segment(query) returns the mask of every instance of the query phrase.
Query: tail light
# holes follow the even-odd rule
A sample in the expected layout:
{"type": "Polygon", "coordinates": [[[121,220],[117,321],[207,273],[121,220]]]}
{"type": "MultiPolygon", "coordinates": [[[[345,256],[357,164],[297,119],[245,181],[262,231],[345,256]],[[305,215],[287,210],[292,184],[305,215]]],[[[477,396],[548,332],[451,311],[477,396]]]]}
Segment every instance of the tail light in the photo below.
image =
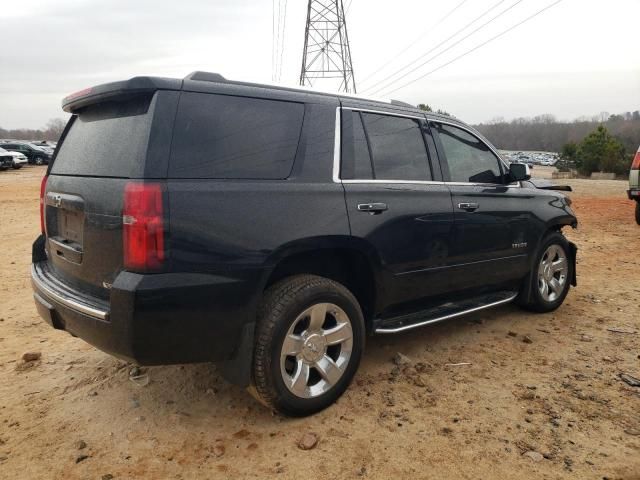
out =
{"type": "Polygon", "coordinates": [[[125,185],[123,212],[123,240],[124,262],[125,268],[135,271],[147,271],[157,269],[162,266],[165,259],[164,241],[163,190],[162,184],[158,183],[130,182],[125,185]]]}
{"type": "Polygon", "coordinates": [[[48,178],[46,174],[41,181],[39,202],[40,206],[40,219],[41,233],[46,234],[45,213],[45,197],[46,185],[48,178]]]}
{"type": "Polygon", "coordinates": [[[640,170],[640,148],[639,148],[636,154],[632,163],[631,168],[633,170],[640,170]]]}

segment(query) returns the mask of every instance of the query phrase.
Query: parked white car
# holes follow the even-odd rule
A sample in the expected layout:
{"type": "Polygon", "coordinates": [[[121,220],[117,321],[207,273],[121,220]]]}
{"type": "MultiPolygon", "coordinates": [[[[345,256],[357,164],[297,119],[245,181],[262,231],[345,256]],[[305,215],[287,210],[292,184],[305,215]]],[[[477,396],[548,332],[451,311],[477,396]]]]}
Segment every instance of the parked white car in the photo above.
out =
{"type": "Polygon", "coordinates": [[[0,147],[0,155],[9,155],[13,157],[12,164],[12,168],[17,169],[21,168],[24,165],[28,163],[27,157],[23,154],[19,152],[12,151],[8,151],[0,147]]]}

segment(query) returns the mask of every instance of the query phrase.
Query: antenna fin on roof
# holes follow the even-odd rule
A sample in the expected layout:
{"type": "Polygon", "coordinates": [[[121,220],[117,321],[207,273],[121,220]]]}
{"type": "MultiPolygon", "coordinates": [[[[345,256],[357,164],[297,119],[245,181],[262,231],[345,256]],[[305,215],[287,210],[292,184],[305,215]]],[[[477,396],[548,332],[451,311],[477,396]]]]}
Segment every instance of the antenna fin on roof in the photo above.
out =
{"type": "Polygon", "coordinates": [[[415,106],[403,101],[397,100],[393,100],[393,98],[390,102],[391,106],[392,105],[407,107],[412,108],[416,108],[415,106]]]}
{"type": "Polygon", "coordinates": [[[221,75],[217,73],[199,71],[195,71],[186,76],[184,80],[204,81],[221,83],[226,82],[226,79],[221,75]]]}

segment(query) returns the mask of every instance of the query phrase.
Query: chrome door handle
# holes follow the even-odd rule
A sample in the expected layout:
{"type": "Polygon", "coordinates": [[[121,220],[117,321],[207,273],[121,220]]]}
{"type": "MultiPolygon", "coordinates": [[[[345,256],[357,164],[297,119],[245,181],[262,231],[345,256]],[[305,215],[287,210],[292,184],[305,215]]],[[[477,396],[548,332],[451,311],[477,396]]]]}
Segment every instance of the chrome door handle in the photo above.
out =
{"type": "Polygon", "coordinates": [[[388,209],[387,204],[383,203],[369,203],[365,204],[357,204],[357,210],[363,212],[367,212],[371,214],[379,214],[388,209]]]}
{"type": "Polygon", "coordinates": [[[471,212],[476,210],[480,207],[478,203],[459,203],[457,208],[471,212]]]}

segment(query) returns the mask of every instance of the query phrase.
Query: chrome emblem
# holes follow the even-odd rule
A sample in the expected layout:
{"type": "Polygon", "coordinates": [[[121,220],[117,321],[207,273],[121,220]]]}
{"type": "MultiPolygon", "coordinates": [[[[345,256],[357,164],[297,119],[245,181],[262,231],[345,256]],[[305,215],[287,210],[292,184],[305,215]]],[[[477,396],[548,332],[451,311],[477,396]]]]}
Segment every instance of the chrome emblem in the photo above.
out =
{"type": "Polygon", "coordinates": [[[516,249],[521,248],[526,248],[527,246],[527,242],[522,242],[518,243],[512,243],[512,248],[516,249]]]}
{"type": "Polygon", "coordinates": [[[62,202],[62,198],[61,195],[55,195],[53,198],[53,203],[55,207],[60,207],[62,202]]]}

